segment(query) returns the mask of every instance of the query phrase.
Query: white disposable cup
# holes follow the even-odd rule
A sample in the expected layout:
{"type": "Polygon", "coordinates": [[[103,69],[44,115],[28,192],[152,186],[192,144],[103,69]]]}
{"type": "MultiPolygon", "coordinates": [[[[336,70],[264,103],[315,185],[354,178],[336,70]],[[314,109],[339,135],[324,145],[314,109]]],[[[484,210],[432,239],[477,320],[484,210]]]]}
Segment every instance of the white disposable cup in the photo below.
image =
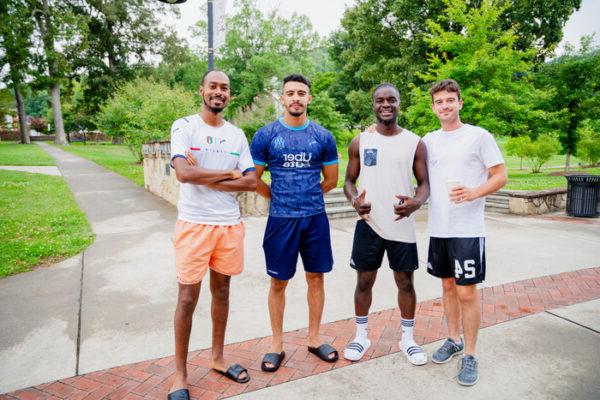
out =
{"type": "Polygon", "coordinates": [[[448,193],[449,197],[451,194],[453,189],[461,185],[461,181],[459,180],[447,180],[446,183],[448,193]]]}

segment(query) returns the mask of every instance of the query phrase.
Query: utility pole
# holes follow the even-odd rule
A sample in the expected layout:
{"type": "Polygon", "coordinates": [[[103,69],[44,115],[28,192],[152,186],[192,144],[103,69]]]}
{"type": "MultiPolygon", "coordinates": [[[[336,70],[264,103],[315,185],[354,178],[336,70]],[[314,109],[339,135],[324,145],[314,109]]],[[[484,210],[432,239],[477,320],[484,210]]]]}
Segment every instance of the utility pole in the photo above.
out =
{"type": "MultiPolygon", "coordinates": [[[[207,0],[208,8],[208,70],[210,71],[214,69],[214,57],[213,34],[213,0],[207,0]]],[[[188,0],[158,0],[164,3],[171,4],[180,4],[185,2],[188,0]]]]}

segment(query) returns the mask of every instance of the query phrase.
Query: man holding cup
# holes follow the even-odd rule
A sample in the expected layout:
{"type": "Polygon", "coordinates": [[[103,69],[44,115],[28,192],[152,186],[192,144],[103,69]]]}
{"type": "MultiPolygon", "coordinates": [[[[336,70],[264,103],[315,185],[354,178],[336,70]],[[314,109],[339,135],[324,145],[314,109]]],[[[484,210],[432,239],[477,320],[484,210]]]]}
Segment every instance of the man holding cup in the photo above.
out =
{"type": "Polygon", "coordinates": [[[461,385],[472,386],[478,381],[478,369],[475,349],[480,320],[480,301],[476,285],[485,279],[485,231],[484,218],[485,196],[494,193],[507,183],[506,171],[501,153],[491,134],[483,128],[461,123],[459,113],[463,105],[458,84],[453,79],[445,79],[431,86],[432,109],[440,121],[441,129],[428,134],[422,139],[427,147],[430,190],[428,229],[430,238],[428,261],[428,273],[442,279],[444,311],[450,336],[441,347],[433,354],[432,359],[435,363],[446,363],[456,354],[466,353],[460,361],[458,381],[461,385]],[[464,340],[460,337],[461,314],[464,340]]]}

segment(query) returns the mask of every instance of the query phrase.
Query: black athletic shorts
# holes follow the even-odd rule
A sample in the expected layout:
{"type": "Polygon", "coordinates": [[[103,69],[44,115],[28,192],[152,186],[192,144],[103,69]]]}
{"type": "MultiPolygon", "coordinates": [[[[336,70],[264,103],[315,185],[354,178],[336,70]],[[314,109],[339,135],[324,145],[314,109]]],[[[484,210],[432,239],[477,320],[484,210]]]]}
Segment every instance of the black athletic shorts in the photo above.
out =
{"type": "Polygon", "coordinates": [[[427,270],[431,275],[442,278],[449,278],[454,277],[457,285],[470,285],[479,283],[484,281],[485,277],[485,237],[465,238],[441,238],[431,237],[429,245],[428,260],[427,270]]]}
{"type": "Polygon", "coordinates": [[[361,219],[357,221],[354,234],[352,253],[350,262],[350,266],[358,271],[373,271],[378,269],[382,263],[384,252],[387,252],[388,261],[391,269],[398,272],[412,272],[418,268],[418,256],[416,243],[409,243],[387,240],[382,238],[369,226],[367,222],[361,219]]]}

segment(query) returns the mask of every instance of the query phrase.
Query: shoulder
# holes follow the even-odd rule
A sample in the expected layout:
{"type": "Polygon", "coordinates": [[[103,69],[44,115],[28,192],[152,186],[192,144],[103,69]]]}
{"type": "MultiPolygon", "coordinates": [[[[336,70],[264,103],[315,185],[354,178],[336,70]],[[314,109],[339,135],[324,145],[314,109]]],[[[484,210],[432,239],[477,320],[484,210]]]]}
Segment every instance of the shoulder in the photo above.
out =
{"type": "Polygon", "coordinates": [[[439,135],[439,130],[438,130],[427,133],[427,134],[422,138],[423,142],[427,144],[436,139],[439,135]]]}
{"type": "Polygon", "coordinates": [[[421,138],[421,137],[413,132],[407,129],[404,129],[404,133],[410,138],[414,141],[417,142],[422,139],[421,138]]]}
{"type": "Polygon", "coordinates": [[[182,117],[174,121],[172,125],[172,132],[183,130],[183,131],[191,129],[193,125],[194,121],[197,117],[197,116],[198,115],[195,114],[183,117],[182,117]]]}
{"type": "Polygon", "coordinates": [[[328,130],[312,120],[311,120],[309,124],[309,129],[310,129],[318,135],[324,138],[332,137],[333,139],[333,134],[328,130]]]}

